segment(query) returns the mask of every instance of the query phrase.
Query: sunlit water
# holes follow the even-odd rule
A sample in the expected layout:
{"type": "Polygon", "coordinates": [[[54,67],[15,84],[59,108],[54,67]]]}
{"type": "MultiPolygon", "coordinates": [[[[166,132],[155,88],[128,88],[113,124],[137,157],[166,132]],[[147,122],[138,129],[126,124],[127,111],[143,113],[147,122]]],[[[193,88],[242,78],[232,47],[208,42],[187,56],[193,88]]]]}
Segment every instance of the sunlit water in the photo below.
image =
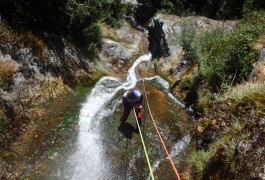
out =
{"type": "Polygon", "coordinates": [[[100,139],[100,132],[98,127],[101,119],[112,112],[106,110],[106,105],[116,94],[118,92],[123,89],[127,90],[132,88],[136,86],[137,80],[135,70],[138,64],[144,61],[149,61],[151,58],[151,53],[142,56],[137,59],[129,70],[126,82],[122,82],[118,79],[114,77],[104,77],[97,82],[80,111],[79,120],[79,131],[78,142],[76,150],[74,154],[69,158],[67,167],[69,170],[65,178],[70,179],[86,179],[90,178],[97,179],[105,179],[109,176],[108,171],[107,162],[105,162],[103,154],[103,148],[100,139]]]}
{"type": "MultiPolygon", "coordinates": [[[[140,85],[140,80],[136,73],[137,66],[142,62],[151,60],[151,53],[142,56],[137,59],[129,70],[125,80],[114,77],[104,77],[99,80],[91,91],[80,109],[78,120],[78,132],[77,139],[68,141],[70,147],[64,147],[64,153],[60,152],[54,154],[44,161],[35,166],[28,174],[28,179],[56,179],[60,180],[65,179],[81,180],[122,179],[149,179],[149,171],[145,159],[139,134],[135,133],[135,120],[132,113],[127,121],[129,127],[134,129],[122,131],[119,125],[119,118],[122,112],[122,95],[124,91],[140,85]],[[125,134],[123,133],[130,133],[130,138],[125,134]]],[[[145,78],[147,94],[151,108],[157,121],[159,128],[174,162],[178,165],[179,153],[186,148],[190,141],[190,136],[185,133],[186,116],[187,109],[184,104],[172,95],[169,90],[169,83],[159,76],[155,76],[145,78]]],[[[168,179],[174,178],[174,173],[171,168],[167,157],[154,130],[150,117],[145,106],[143,109],[143,118],[144,122],[142,131],[150,158],[151,165],[155,175],[168,179]]]]}
{"type": "MultiPolygon", "coordinates": [[[[151,53],[139,57],[128,71],[126,80],[124,81],[115,77],[103,77],[98,81],[88,96],[79,113],[79,132],[76,144],[76,147],[73,152],[67,159],[58,169],[53,171],[52,177],[56,179],[63,179],[84,180],[91,179],[95,180],[108,179],[133,179],[141,178],[148,179],[148,169],[145,165],[142,149],[139,139],[134,139],[126,143],[126,138],[120,136],[121,134],[117,133],[117,124],[113,123],[113,116],[122,102],[121,94],[126,90],[133,88],[142,79],[137,79],[136,72],[135,72],[138,65],[142,62],[151,60],[151,53]],[[132,149],[126,149],[126,154],[115,155],[120,147],[122,152],[125,145],[130,147],[132,149]],[[142,161],[143,167],[141,176],[139,174],[139,160],[142,161]],[[131,151],[130,156],[127,151],[131,151]],[[114,153],[114,157],[109,155],[114,153]],[[110,135],[113,137],[108,137],[110,135]]],[[[156,141],[152,150],[157,152],[151,155],[153,156],[152,167],[154,172],[158,169],[161,162],[167,161],[167,158],[159,144],[153,133],[148,132],[146,138],[156,140],[156,141]],[[156,153],[159,153],[159,157],[155,158],[157,155],[156,153]]],[[[145,78],[146,81],[155,84],[176,104],[183,108],[185,105],[173,96],[169,91],[169,83],[159,76],[154,76],[149,78],[145,78]]],[[[190,140],[190,136],[188,135],[175,142],[171,140],[171,143],[169,151],[172,157],[178,156],[179,152],[185,149],[190,140]]],[[[163,131],[164,135],[170,134],[169,126],[164,124],[163,131]]],[[[174,116],[174,107],[168,108],[170,117],[174,116]]],[[[175,124],[174,119],[172,124],[175,124]]],[[[148,126],[152,129],[151,125],[148,126]]]]}

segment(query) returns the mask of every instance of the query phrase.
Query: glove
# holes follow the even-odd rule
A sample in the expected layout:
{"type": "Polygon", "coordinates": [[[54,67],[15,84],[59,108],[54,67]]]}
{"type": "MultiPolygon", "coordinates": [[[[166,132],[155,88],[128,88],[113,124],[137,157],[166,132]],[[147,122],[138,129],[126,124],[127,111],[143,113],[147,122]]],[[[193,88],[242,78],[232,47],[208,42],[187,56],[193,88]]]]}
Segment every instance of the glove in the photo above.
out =
{"type": "Polygon", "coordinates": [[[135,105],[135,108],[142,108],[142,105],[135,105]]]}

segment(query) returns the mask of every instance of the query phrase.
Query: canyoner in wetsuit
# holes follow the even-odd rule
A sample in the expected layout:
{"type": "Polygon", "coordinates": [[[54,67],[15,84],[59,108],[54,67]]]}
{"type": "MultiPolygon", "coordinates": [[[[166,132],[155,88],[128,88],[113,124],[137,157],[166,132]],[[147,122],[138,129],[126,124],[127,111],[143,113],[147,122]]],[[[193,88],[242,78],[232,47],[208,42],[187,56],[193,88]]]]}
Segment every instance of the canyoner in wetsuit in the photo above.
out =
{"type": "MultiPolygon", "coordinates": [[[[136,89],[132,89],[125,92],[123,96],[123,101],[124,109],[122,117],[120,119],[121,123],[125,122],[127,120],[131,110],[134,108],[135,108],[135,110],[139,125],[141,125],[142,121],[142,112],[141,110],[143,102],[143,96],[140,91],[136,89]]],[[[137,127],[136,130],[138,130],[137,127]]]]}

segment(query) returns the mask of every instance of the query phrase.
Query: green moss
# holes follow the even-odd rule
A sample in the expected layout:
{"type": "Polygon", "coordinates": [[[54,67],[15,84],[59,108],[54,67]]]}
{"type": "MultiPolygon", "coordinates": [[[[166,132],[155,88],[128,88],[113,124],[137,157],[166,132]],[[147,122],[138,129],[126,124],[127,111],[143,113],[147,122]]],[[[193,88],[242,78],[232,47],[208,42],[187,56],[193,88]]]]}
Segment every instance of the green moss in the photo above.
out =
{"type": "Polygon", "coordinates": [[[213,96],[211,92],[207,90],[203,89],[202,91],[200,88],[200,91],[198,93],[199,96],[197,105],[201,112],[205,112],[208,110],[206,110],[210,105],[212,101],[212,96],[213,96]]]}
{"type": "Polygon", "coordinates": [[[260,110],[263,111],[265,110],[264,106],[265,100],[265,95],[261,93],[252,93],[254,94],[249,94],[249,96],[248,97],[244,97],[240,99],[237,100],[236,104],[236,108],[241,107],[242,110],[244,108],[245,110],[249,109],[253,109],[255,108],[260,110]]]}
{"type": "Polygon", "coordinates": [[[124,45],[124,47],[128,49],[132,48],[131,47],[131,44],[126,42],[122,44],[124,45]]]}
{"type": "Polygon", "coordinates": [[[211,151],[207,151],[201,150],[197,152],[193,152],[189,157],[188,156],[187,163],[191,165],[189,166],[194,166],[195,168],[195,172],[197,172],[201,173],[209,160],[213,155],[213,152],[211,151]]]}

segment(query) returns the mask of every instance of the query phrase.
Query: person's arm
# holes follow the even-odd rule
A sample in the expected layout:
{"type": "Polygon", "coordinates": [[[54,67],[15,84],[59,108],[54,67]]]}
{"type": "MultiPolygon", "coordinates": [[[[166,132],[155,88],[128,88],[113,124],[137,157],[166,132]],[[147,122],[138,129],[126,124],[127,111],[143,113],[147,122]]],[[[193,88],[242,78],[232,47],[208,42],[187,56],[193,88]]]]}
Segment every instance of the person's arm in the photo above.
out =
{"type": "Polygon", "coordinates": [[[143,99],[144,101],[143,95],[141,95],[140,100],[140,104],[142,107],[143,103],[143,99]]]}
{"type": "Polygon", "coordinates": [[[123,96],[123,104],[128,104],[128,102],[127,98],[128,92],[125,92],[123,96]]]}

